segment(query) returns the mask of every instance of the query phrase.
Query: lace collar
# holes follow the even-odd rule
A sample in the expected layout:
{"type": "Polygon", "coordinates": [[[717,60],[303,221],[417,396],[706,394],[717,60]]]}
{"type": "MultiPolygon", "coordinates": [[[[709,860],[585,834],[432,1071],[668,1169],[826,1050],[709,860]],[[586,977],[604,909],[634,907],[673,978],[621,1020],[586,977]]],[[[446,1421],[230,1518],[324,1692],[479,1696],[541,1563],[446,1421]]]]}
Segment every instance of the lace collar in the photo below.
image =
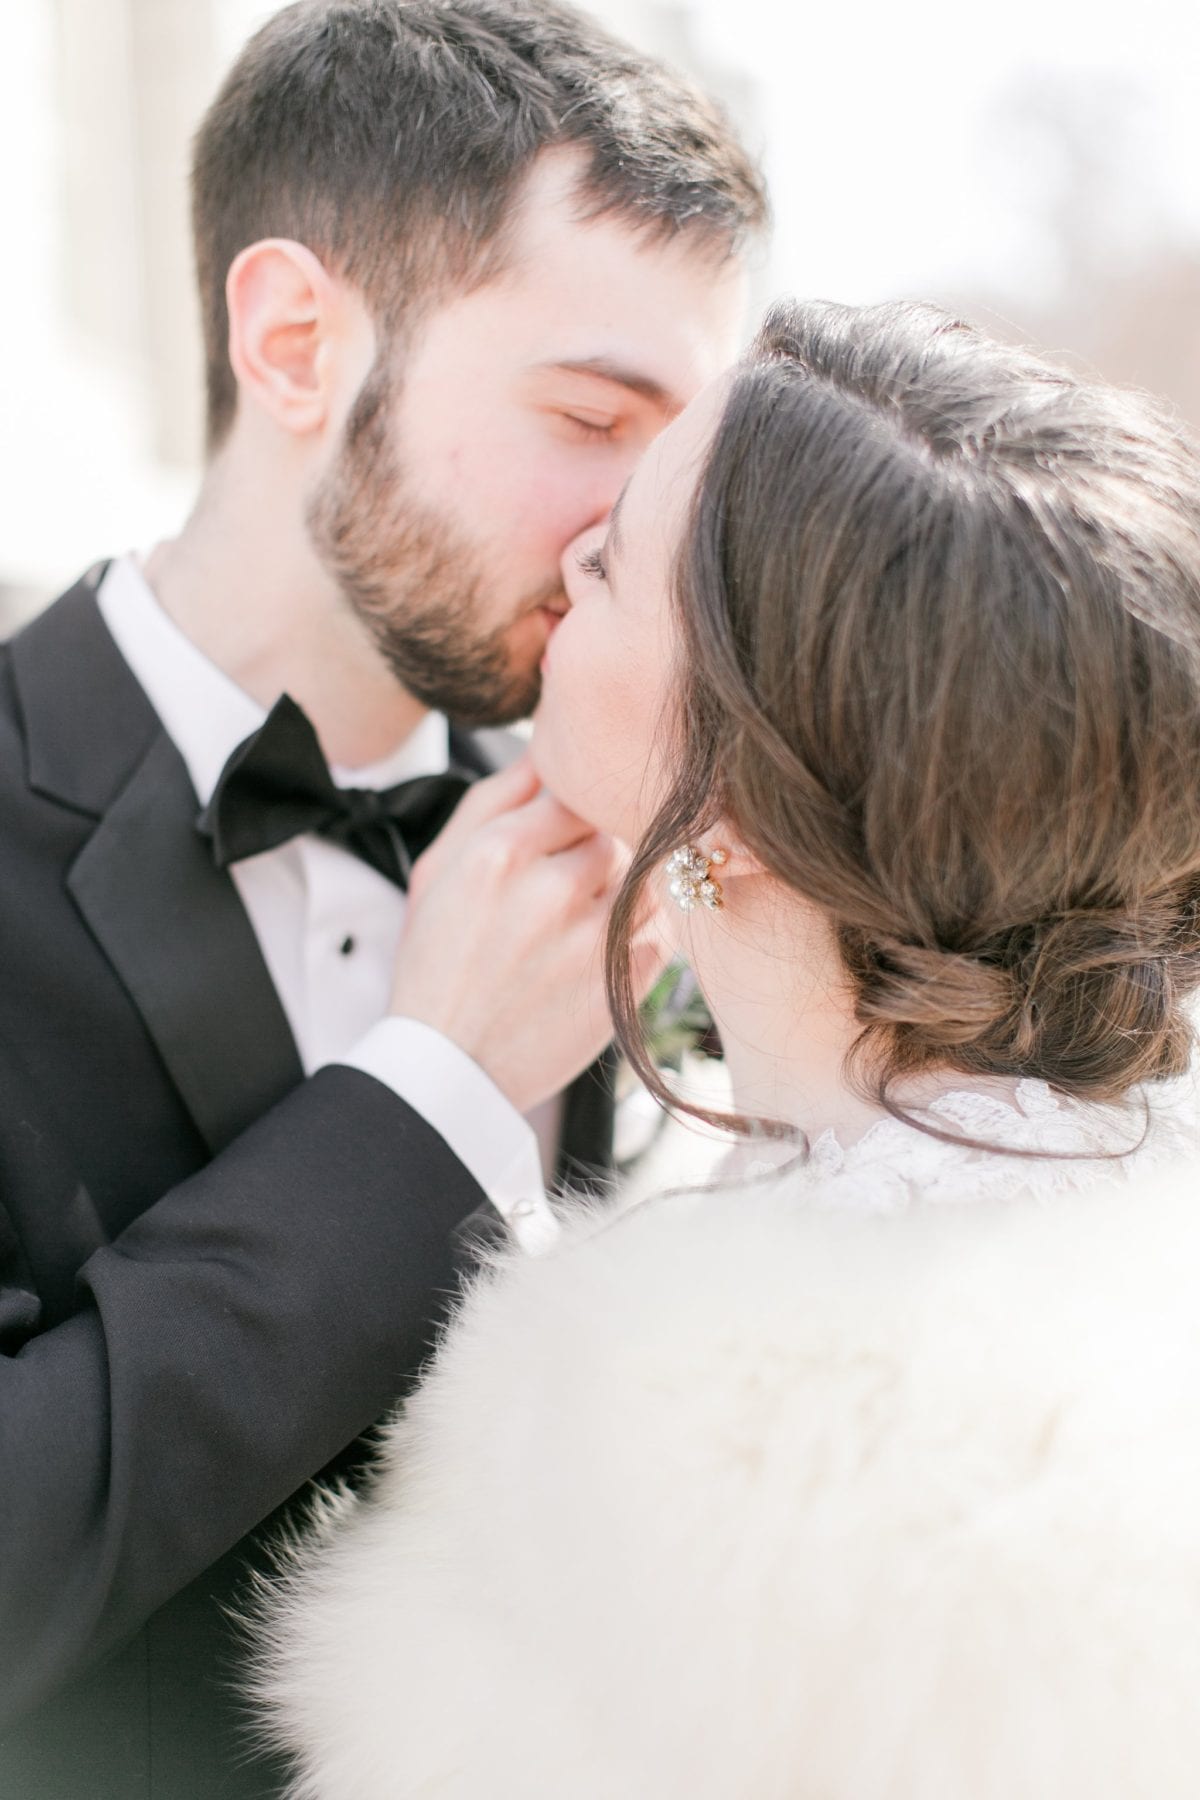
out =
{"type": "Polygon", "coordinates": [[[801,1161],[789,1146],[754,1142],[734,1147],[719,1174],[722,1181],[752,1180],[788,1169],[816,1205],[887,1213],[913,1205],[1052,1194],[1089,1188],[1200,1149],[1200,1099],[1191,1077],[1134,1091],[1126,1103],[1113,1105],[1077,1101],[1055,1093],[1043,1080],[1021,1079],[1008,1091],[949,1088],[914,1115],[952,1136],[968,1137],[995,1148],[948,1142],[891,1117],[879,1120],[848,1146],[831,1130],[820,1132],[801,1161]]]}

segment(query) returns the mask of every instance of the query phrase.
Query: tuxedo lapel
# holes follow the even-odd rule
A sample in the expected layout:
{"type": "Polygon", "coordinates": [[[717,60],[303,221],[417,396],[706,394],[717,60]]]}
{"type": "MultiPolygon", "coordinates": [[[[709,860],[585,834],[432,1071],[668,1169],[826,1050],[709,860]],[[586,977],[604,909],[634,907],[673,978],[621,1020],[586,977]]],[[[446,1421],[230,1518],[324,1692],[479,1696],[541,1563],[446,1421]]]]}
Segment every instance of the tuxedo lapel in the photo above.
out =
{"type": "MultiPolygon", "coordinates": [[[[67,874],[67,886],[90,929],[132,998],[197,1129],[214,1155],[303,1078],[298,1051],[249,921],[230,876],[215,867],[208,847],[195,828],[198,803],[182,759],[105,627],[94,597],[105,569],[100,565],[12,642],[12,667],[26,729],[30,786],[46,797],[96,819],[95,829],[67,874]]],[[[559,1177],[577,1183],[611,1169],[612,1057],[595,1062],[565,1093],[559,1177]]],[[[451,730],[454,761],[484,776],[517,759],[525,745],[512,732],[451,730]]]]}
{"type": "Polygon", "coordinates": [[[219,1151],[303,1078],[297,1050],[248,918],[230,878],[214,866],[209,848],[194,827],[198,804],[183,762],[164,733],[160,733],[70,871],[67,882],[80,910],[133,997],[178,1090],[212,1153],[219,1151]]]}
{"type": "Polygon", "coordinates": [[[67,886],[90,929],[133,999],[184,1103],[214,1154],[303,1078],[297,1049],[246,914],[231,879],[214,866],[208,847],[195,828],[198,805],[185,765],[105,628],[95,603],[95,575],[73,590],[13,642],[13,666],[28,734],[30,783],[38,792],[97,818],[97,826],[67,874],[67,886]]]}

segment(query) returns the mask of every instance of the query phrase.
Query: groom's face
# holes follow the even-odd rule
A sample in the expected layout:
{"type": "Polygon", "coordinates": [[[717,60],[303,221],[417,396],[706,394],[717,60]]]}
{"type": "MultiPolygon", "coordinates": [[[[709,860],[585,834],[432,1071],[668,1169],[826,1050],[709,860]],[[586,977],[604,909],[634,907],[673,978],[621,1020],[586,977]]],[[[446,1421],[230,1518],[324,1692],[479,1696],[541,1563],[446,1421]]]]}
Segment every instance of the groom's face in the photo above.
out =
{"type": "Polygon", "coordinates": [[[662,242],[633,233],[622,221],[578,219],[574,157],[554,152],[541,157],[511,223],[510,272],[432,313],[400,361],[380,358],[355,402],[338,458],[312,497],[308,518],[315,546],[400,682],[422,701],[468,723],[502,723],[528,715],[539,697],[539,663],[568,602],[561,575],[562,551],[579,533],[604,520],[632,469],[655,436],[735,354],[744,295],[740,268],[717,260],[699,240],[662,242]]]}

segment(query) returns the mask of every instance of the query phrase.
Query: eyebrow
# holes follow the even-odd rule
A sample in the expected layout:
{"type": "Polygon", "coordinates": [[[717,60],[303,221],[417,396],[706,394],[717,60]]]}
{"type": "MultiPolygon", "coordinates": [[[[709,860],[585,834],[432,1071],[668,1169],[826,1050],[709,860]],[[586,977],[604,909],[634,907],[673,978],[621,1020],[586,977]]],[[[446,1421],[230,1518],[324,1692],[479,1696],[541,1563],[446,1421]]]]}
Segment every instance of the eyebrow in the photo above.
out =
{"type": "Polygon", "coordinates": [[[559,359],[539,365],[545,371],[592,376],[623,387],[665,411],[676,413],[683,409],[683,402],[655,379],[630,366],[605,355],[580,359],[559,359]]]}

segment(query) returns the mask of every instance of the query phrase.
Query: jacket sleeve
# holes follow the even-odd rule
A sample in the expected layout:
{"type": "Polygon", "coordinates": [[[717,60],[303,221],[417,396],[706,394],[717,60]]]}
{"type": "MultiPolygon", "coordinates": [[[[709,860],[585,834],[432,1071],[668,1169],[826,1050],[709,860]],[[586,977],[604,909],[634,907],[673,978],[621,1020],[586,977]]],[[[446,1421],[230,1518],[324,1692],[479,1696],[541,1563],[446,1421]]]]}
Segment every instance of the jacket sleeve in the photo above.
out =
{"type": "Polygon", "coordinates": [[[331,1066],[304,1083],[197,1175],[162,1197],[116,1240],[95,1249],[81,1269],[73,1306],[59,1322],[28,1336],[37,1306],[15,1236],[0,1244],[5,1280],[0,1298],[0,1517],[0,1718],[21,1712],[131,1631],[231,1546],[389,1407],[428,1349],[432,1323],[455,1283],[456,1228],[484,1197],[438,1134],[382,1084],[356,1070],[331,1066]]]}

